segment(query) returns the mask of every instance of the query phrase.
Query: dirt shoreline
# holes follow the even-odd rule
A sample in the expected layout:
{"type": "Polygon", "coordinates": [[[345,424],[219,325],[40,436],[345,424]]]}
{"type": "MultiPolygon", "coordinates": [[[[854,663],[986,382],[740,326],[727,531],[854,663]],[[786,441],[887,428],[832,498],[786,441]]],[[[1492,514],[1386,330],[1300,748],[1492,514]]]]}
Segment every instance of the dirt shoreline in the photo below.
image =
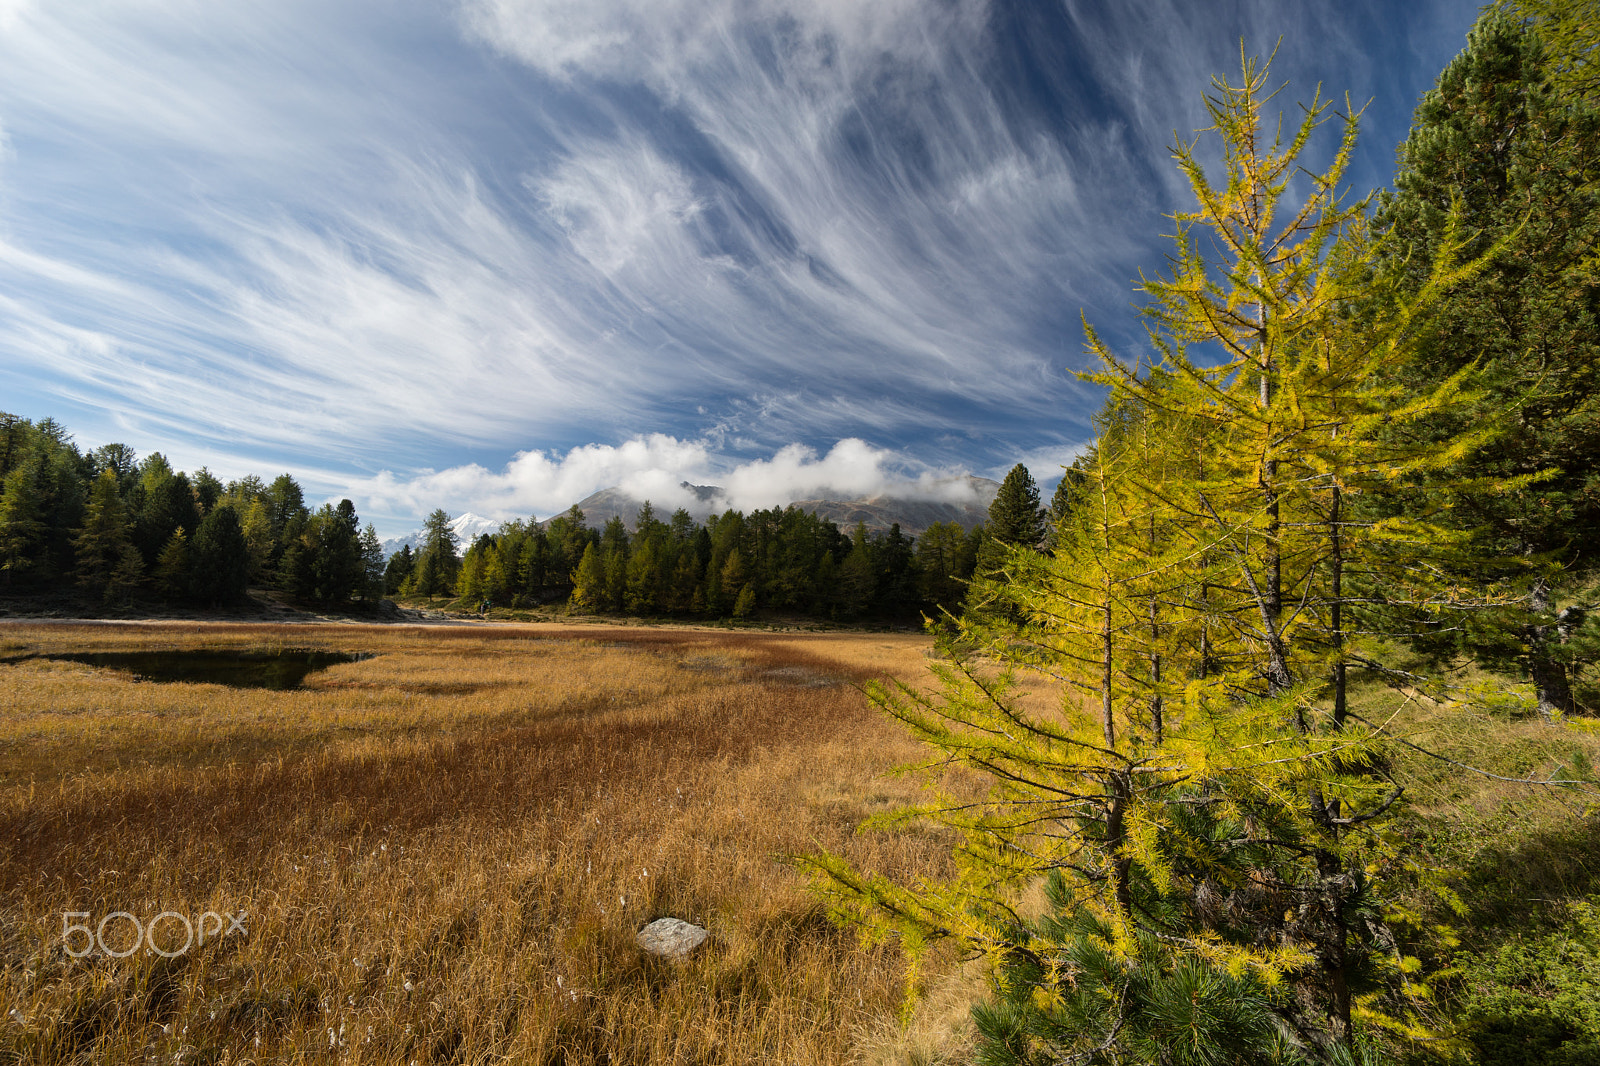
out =
{"type": "Polygon", "coordinates": [[[293,605],[264,590],[252,590],[247,605],[221,610],[146,605],[101,611],[70,597],[0,597],[0,626],[31,625],[141,625],[164,626],[207,625],[347,625],[379,628],[406,627],[539,626],[570,628],[677,630],[695,632],[858,633],[920,633],[918,627],[836,625],[803,618],[760,621],[736,626],[662,619],[613,618],[593,615],[536,617],[479,617],[475,614],[456,614],[437,609],[404,606],[386,599],[374,611],[325,613],[293,605]]]}

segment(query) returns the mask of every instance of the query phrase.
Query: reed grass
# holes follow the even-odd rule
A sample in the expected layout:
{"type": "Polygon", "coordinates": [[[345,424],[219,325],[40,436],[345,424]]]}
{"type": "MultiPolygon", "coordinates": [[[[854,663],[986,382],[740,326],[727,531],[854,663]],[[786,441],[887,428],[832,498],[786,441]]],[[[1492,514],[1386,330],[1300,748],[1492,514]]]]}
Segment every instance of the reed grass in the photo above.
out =
{"type": "MultiPolygon", "coordinates": [[[[786,857],[824,847],[899,879],[939,876],[948,866],[949,841],[925,830],[854,835],[860,819],[917,795],[918,784],[885,773],[920,754],[854,687],[868,676],[921,674],[925,639],[884,634],[772,634],[547,626],[382,627],[153,624],[4,626],[5,655],[163,648],[307,648],[374,653],[310,676],[301,689],[283,692],[141,682],[115,671],[35,658],[0,668],[0,970],[0,1060],[25,1062],[832,1063],[902,1059],[916,1036],[893,1021],[905,995],[903,962],[894,946],[867,947],[829,921],[786,857]],[[243,915],[248,934],[216,935],[168,959],[145,946],[124,958],[69,955],[62,914],[87,912],[90,926],[119,910],[146,922],[159,913],[243,915]],[[707,947],[676,964],[642,954],[632,937],[644,923],[669,914],[710,928],[707,947]]],[[[184,939],[181,921],[165,919],[154,944],[174,952],[184,939]]],[[[132,925],[116,918],[105,929],[111,950],[126,948],[132,925]]],[[[960,979],[953,966],[922,969],[941,989],[960,979]]]]}

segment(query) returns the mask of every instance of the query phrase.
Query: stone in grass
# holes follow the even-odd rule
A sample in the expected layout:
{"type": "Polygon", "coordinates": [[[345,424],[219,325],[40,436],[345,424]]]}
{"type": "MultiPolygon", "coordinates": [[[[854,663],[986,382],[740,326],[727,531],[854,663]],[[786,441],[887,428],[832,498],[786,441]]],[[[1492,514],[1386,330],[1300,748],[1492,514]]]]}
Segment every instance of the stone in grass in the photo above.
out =
{"type": "Polygon", "coordinates": [[[638,932],[636,939],[642,949],[652,954],[670,958],[684,958],[708,938],[708,930],[677,918],[665,917],[651,922],[638,932]]]}

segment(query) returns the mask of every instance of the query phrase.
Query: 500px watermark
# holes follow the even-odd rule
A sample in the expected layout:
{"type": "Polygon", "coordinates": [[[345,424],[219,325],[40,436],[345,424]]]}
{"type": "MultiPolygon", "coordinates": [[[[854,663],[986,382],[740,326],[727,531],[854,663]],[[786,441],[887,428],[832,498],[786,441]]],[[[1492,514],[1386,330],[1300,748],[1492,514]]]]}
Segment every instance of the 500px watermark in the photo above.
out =
{"type": "Polygon", "coordinates": [[[194,924],[182,913],[171,911],[160,912],[146,924],[130,912],[118,911],[103,916],[96,927],[72,921],[81,918],[91,918],[91,912],[62,912],[63,926],[62,938],[65,951],[72,958],[83,958],[93,953],[97,947],[102,954],[114,958],[123,958],[133,954],[142,946],[163,957],[172,958],[185,954],[192,946],[203,946],[208,938],[215,940],[236,933],[249,936],[245,924],[249,912],[241,912],[236,916],[230,913],[203,912],[194,924]],[[156,929],[164,922],[174,929],[179,922],[187,935],[183,944],[174,950],[157,944],[156,929]],[[108,943],[106,934],[109,925],[112,931],[112,942],[124,945],[116,950],[108,943]],[[130,925],[133,936],[129,941],[117,935],[130,925]]]}

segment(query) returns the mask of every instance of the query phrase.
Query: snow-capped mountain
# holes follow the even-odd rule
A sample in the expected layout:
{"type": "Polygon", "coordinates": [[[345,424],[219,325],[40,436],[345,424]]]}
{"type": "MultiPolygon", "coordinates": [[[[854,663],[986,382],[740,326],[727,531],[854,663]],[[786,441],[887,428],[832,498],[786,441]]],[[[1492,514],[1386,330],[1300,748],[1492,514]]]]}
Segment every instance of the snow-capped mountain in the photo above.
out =
{"type": "MultiPolygon", "coordinates": [[[[971,475],[943,479],[920,487],[906,486],[903,492],[863,496],[844,494],[824,494],[811,498],[788,501],[788,504],[833,521],[846,530],[860,520],[871,531],[884,532],[897,523],[905,535],[918,536],[935,522],[954,521],[968,529],[986,520],[988,507],[999,490],[999,483],[971,475]]],[[[631,530],[643,503],[618,486],[598,491],[577,504],[589,526],[598,529],[613,517],[618,517],[631,530]]],[[[710,514],[731,507],[721,486],[681,485],[695,496],[695,504],[686,508],[695,520],[703,522],[710,514]]],[[[657,518],[667,520],[669,508],[657,507],[657,518]]]]}
{"type": "MultiPolygon", "coordinates": [[[[451,528],[457,533],[458,551],[464,553],[476,538],[485,533],[495,533],[499,528],[502,522],[466,512],[452,519],[451,528]]],[[[405,546],[410,546],[414,552],[422,540],[426,530],[418,529],[406,535],[382,540],[381,545],[386,558],[400,551],[405,546]]]]}
{"type": "MultiPolygon", "coordinates": [[[[869,496],[823,494],[814,498],[791,501],[792,505],[837,522],[843,529],[863,521],[868,529],[881,533],[897,522],[905,535],[918,536],[933,522],[955,521],[968,530],[983,520],[1000,484],[985,478],[966,476],[944,479],[917,490],[908,487],[904,495],[891,493],[869,496]]],[[[598,529],[613,517],[619,517],[631,530],[643,502],[616,486],[596,492],[578,503],[588,526],[598,529]]],[[[684,484],[696,501],[688,509],[697,522],[731,506],[721,487],[684,484]]],[[[451,521],[462,554],[481,534],[497,532],[502,522],[466,512],[451,521]]],[[[419,529],[406,535],[381,541],[386,558],[408,544],[415,552],[425,533],[419,529]]],[[[666,520],[670,512],[659,508],[657,517],[666,520]]]]}

